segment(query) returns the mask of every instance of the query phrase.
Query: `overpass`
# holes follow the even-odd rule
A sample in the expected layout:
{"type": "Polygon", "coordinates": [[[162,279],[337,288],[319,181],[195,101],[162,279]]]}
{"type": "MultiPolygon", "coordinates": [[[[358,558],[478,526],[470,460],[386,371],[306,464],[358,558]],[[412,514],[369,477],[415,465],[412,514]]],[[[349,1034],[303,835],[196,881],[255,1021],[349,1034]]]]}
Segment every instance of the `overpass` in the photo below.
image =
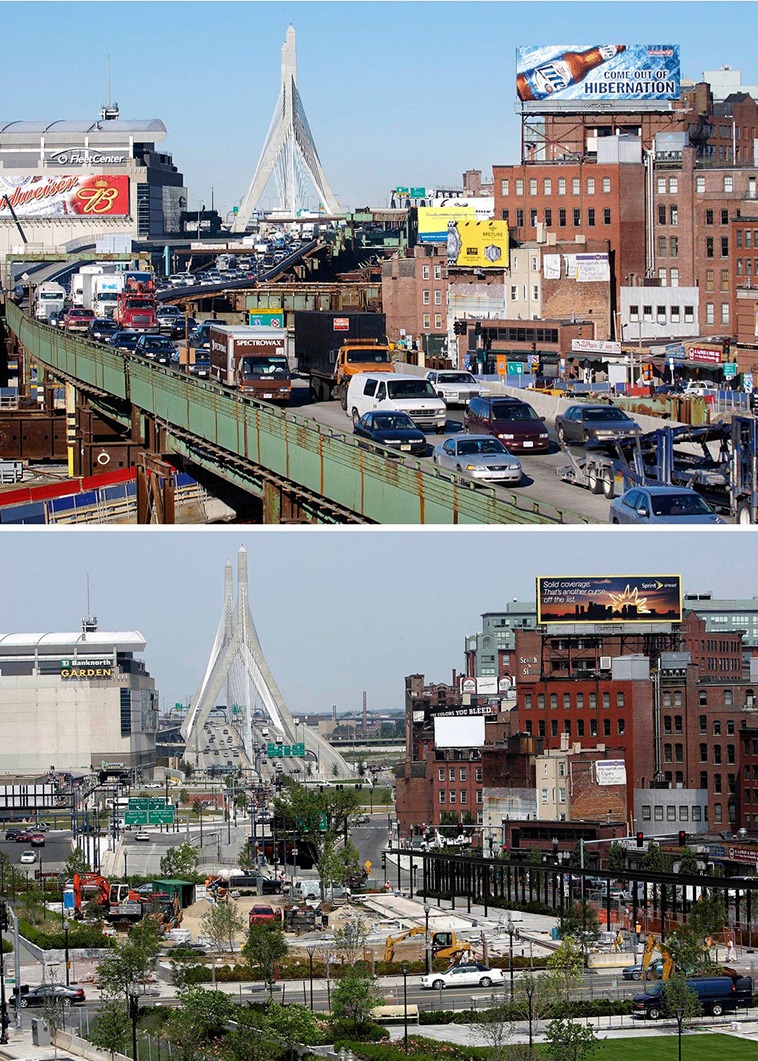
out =
{"type": "Polygon", "coordinates": [[[582,521],[579,517],[517,495],[505,495],[483,484],[456,481],[455,477],[409,458],[388,457],[386,450],[324,426],[301,414],[284,411],[169,367],[159,366],[33,320],[12,303],[6,301],[6,325],[28,376],[29,357],[34,359],[65,386],[69,475],[87,474],[141,463],[165,475],[170,472],[164,460],[174,457],[259,498],[263,522],[360,523],[460,525],[501,524],[553,524],[582,521]]]}

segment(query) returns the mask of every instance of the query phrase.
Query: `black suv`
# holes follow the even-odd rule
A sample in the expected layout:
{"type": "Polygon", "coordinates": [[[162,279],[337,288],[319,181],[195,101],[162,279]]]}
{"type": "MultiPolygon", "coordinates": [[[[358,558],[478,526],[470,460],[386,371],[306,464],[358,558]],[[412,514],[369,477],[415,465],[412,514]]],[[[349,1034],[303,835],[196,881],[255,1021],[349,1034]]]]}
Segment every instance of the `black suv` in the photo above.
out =
{"type": "Polygon", "coordinates": [[[20,827],[14,827],[16,826],[6,829],[5,836],[5,840],[15,840],[16,836],[27,830],[20,827]]]}
{"type": "Polygon", "coordinates": [[[168,337],[152,333],[148,333],[140,336],[134,347],[134,353],[159,364],[170,365],[175,353],[174,345],[168,337]]]}

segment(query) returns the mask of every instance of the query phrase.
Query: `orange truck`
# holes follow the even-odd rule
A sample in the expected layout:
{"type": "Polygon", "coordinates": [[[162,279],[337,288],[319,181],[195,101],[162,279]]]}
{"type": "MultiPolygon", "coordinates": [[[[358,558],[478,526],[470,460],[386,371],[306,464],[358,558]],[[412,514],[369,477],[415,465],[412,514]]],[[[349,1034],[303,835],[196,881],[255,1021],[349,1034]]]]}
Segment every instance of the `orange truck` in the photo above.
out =
{"type": "Polygon", "coordinates": [[[295,324],[295,350],[298,372],[308,376],[311,395],[317,402],[334,398],[340,400],[343,409],[347,409],[347,391],[351,377],[362,372],[394,372],[391,348],[386,339],[386,319],[384,314],[368,312],[297,311],[294,316],[295,324]]]}

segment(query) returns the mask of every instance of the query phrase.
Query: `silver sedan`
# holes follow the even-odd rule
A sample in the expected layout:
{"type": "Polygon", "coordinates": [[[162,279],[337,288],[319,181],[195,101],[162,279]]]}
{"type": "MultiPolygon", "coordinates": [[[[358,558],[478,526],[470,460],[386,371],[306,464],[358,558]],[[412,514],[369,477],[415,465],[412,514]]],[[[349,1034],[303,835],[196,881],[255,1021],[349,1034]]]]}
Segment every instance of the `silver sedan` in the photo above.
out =
{"type": "Polygon", "coordinates": [[[516,484],[520,482],[522,477],[522,469],[519,460],[497,439],[490,435],[481,435],[472,434],[453,437],[436,446],[433,453],[433,462],[437,467],[446,468],[475,479],[493,482],[516,484]]]}

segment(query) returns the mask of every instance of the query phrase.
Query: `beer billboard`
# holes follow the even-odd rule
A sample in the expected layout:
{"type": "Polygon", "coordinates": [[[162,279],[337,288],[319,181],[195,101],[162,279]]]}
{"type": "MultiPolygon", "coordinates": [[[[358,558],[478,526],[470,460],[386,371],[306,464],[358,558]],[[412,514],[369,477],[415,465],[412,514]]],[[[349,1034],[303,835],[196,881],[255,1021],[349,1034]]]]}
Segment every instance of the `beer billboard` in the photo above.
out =
{"type": "Polygon", "coordinates": [[[682,588],[680,575],[646,576],[537,577],[537,620],[539,624],[656,623],[682,622],[682,588]]]}
{"type": "Polygon", "coordinates": [[[69,174],[56,172],[52,175],[24,175],[0,173],[0,219],[12,220],[13,212],[19,218],[116,217],[128,217],[130,213],[129,196],[129,178],[124,175],[107,175],[69,174]]]}
{"type": "Polygon", "coordinates": [[[444,207],[418,207],[418,237],[420,243],[447,244],[449,226],[456,222],[476,220],[476,212],[474,206],[462,205],[444,207]]]}
{"type": "Polygon", "coordinates": [[[453,222],[448,229],[447,238],[447,256],[449,265],[459,267],[494,268],[505,269],[509,267],[509,236],[508,223],[504,221],[474,221],[466,220],[453,222]]]}
{"type": "Polygon", "coordinates": [[[526,104],[545,104],[565,102],[586,103],[641,102],[678,100],[680,96],[680,62],[678,45],[631,45],[627,44],[579,45],[522,46],[516,49],[517,94],[520,101],[526,104]]]}

